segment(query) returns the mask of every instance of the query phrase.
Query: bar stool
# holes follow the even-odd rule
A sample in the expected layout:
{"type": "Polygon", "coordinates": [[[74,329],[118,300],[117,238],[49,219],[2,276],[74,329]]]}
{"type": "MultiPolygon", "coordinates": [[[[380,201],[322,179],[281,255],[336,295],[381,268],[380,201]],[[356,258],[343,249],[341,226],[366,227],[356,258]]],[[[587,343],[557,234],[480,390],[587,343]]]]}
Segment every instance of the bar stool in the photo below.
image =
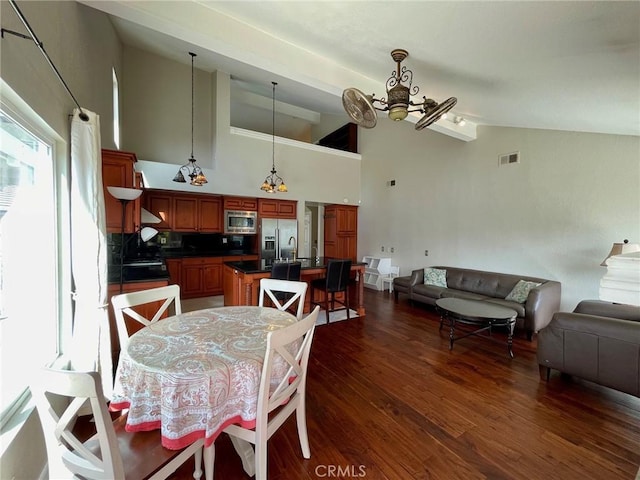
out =
{"type": "Polygon", "coordinates": [[[348,289],[351,266],[351,260],[346,259],[342,260],[333,259],[327,262],[326,277],[310,281],[311,289],[311,293],[310,297],[312,305],[320,305],[324,307],[328,325],[330,311],[334,311],[346,309],[347,313],[347,319],[350,319],[349,302],[349,293],[348,289]],[[324,291],[324,303],[316,302],[314,293],[315,289],[324,291]],[[335,293],[344,292],[344,302],[335,298],[335,293]],[[341,308],[335,308],[336,302],[344,306],[341,308]],[[329,308],[329,300],[331,300],[331,308],[329,308]]]}

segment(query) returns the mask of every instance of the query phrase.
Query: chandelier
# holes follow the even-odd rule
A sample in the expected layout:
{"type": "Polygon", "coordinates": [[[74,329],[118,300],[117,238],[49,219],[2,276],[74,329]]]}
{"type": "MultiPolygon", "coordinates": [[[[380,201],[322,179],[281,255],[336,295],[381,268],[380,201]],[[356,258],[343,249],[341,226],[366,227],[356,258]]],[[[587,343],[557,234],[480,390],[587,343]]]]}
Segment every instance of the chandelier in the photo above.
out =
{"type": "Polygon", "coordinates": [[[276,82],[272,82],[272,125],[272,168],[270,174],[265,179],[260,189],[268,193],[288,192],[287,186],[282,178],[277,173],[275,166],[275,88],[277,84],[276,82]]]}
{"type": "Polygon", "coordinates": [[[195,186],[201,186],[208,182],[201,168],[197,164],[193,154],[194,111],[194,61],[195,53],[189,52],[191,56],[191,154],[187,164],[181,166],[173,180],[175,182],[186,183],[185,177],[190,177],[190,185],[195,186]]]}
{"type": "Polygon", "coordinates": [[[418,94],[420,87],[412,86],[413,72],[405,67],[401,66],[402,61],[408,57],[408,51],[401,49],[394,49],[390,55],[397,64],[396,69],[386,81],[387,98],[375,98],[375,94],[367,95],[355,88],[348,88],[344,90],[342,97],[344,109],[354,122],[365,128],[374,128],[377,122],[377,115],[376,110],[388,112],[388,117],[395,121],[405,120],[409,112],[419,112],[425,115],[415,124],[415,130],[420,130],[434,123],[444,116],[457,102],[457,98],[452,97],[439,104],[435,100],[424,97],[422,103],[415,103],[409,98],[418,94]]]}

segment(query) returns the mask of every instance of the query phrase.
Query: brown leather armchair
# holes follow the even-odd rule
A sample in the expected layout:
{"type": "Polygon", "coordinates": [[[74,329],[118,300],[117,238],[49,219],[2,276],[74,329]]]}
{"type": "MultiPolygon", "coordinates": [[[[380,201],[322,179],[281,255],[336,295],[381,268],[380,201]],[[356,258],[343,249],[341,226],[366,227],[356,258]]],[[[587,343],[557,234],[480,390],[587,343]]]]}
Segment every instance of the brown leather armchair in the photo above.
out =
{"type": "Polygon", "coordinates": [[[541,379],[548,381],[551,368],[575,376],[636,396],[640,398],[640,307],[594,300],[587,300],[579,303],[573,312],[556,312],[550,323],[538,333],[538,344],[537,355],[541,379]]]}

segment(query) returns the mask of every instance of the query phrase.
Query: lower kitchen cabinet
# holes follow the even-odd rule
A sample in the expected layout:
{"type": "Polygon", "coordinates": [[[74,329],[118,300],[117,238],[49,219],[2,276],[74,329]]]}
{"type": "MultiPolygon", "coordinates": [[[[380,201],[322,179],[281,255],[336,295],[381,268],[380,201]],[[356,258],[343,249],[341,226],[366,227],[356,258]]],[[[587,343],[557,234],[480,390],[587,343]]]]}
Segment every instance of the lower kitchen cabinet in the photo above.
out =
{"type": "Polygon", "coordinates": [[[181,298],[194,298],[213,295],[219,295],[223,293],[222,278],[222,257],[198,257],[194,258],[183,258],[181,263],[180,276],[181,298]]]}

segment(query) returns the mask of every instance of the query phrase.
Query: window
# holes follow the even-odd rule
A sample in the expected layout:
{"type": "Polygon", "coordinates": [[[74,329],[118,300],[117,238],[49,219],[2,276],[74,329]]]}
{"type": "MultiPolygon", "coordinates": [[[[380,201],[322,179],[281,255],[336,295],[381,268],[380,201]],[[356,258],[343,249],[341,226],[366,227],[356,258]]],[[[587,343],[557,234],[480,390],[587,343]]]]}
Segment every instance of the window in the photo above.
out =
{"type": "Polygon", "coordinates": [[[63,182],[55,163],[55,141],[23,119],[23,112],[7,105],[4,98],[0,114],[0,370],[0,422],[4,423],[19,399],[24,398],[31,371],[54,361],[60,352],[62,326],[60,319],[68,303],[68,285],[63,295],[63,278],[69,273],[62,260],[69,257],[62,250],[60,239],[62,212],[56,193],[63,182]]]}
{"type": "Polygon", "coordinates": [[[113,128],[114,142],[118,150],[120,147],[120,129],[119,100],[119,90],[118,81],[115,69],[112,67],[113,93],[113,128]]]}

